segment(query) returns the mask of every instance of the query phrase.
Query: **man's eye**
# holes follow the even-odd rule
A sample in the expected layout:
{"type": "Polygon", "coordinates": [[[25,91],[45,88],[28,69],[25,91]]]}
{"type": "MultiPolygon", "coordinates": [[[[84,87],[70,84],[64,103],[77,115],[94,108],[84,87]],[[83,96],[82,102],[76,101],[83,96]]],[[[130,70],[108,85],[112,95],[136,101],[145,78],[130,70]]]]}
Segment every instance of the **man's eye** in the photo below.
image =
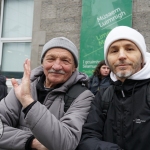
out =
{"type": "Polygon", "coordinates": [[[130,51],[135,50],[133,48],[129,48],[126,50],[130,51]]]}
{"type": "Polygon", "coordinates": [[[61,61],[65,64],[70,64],[70,61],[68,59],[64,59],[61,61]]]}
{"type": "Polygon", "coordinates": [[[117,50],[112,50],[111,53],[115,53],[119,51],[117,50]]]}
{"type": "Polygon", "coordinates": [[[55,60],[53,59],[55,58],[49,58],[46,60],[51,61],[55,60]]]}
{"type": "Polygon", "coordinates": [[[68,63],[70,62],[66,59],[64,59],[63,62],[68,63]]]}

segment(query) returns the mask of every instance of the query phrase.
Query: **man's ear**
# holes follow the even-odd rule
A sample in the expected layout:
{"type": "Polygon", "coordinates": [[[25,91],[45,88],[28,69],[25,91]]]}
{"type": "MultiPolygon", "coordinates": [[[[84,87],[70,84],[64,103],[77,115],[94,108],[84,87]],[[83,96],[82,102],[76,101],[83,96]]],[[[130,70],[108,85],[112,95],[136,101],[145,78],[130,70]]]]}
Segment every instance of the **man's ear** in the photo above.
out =
{"type": "Polygon", "coordinates": [[[75,67],[72,72],[73,74],[76,70],[76,69],[75,67]]]}

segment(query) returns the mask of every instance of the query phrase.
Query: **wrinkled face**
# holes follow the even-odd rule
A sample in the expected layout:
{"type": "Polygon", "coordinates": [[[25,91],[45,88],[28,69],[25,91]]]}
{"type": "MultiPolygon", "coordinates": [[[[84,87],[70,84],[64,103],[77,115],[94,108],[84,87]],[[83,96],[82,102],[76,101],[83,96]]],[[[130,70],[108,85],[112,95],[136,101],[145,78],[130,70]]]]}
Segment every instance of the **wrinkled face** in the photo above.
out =
{"type": "Polygon", "coordinates": [[[103,77],[107,76],[108,74],[109,76],[110,70],[109,66],[105,65],[102,65],[100,68],[100,72],[103,77]]]}
{"type": "Polygon", "coordinates": [[[63,82],[67,81],[74,71],[76,70],[73,56],[69,51],[62,48],[53,48],[48,51],[47,52],[44,57],[42,65],[43,65],[44,75],[45,73],[46,79],[46,87],[53,87],[57,85],[58,84],[65,83],[63,82]]]}
{"type": "Polygon", "coordinates": [[[108,50],[107,58],[111,71],[115,74],[116,74],[117,79],[121,80],[123,83],[125,79],[134,74],[140,70],[141,70],[143,62],[142,56],[140,51],[136,45],[132,42],[127,40],[119,40],[113,43],[112,43],[108,50]]]}

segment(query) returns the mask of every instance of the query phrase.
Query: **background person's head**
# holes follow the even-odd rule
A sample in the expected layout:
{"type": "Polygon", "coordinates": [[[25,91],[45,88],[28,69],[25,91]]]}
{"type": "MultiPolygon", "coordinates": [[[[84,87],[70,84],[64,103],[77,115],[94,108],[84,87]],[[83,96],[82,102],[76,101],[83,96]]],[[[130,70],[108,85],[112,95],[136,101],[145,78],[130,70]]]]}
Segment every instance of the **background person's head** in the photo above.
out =
{"type": "Polygon", "coordinates": [[[108,64],[111,70],[116,76],[119,80],[123,81],[127,78],[131,76],[140,70],[141,70],[146,60],[146,46],[144,38],[139,32],[129,27],[123,26],[119,26],[110,31],[105,41],[104,48],[104,52],[106,64],[108,64]]]}
{"type": "Polygon", "coordinates": [[[58,38],[54,38],[49,41],[44,45],[43,50],[41,56],[41,61],[43,68],[44,73],[46,77],[46,81],[45,85],[48,87],[53,87],[59,84],[61,84],[65,82],[69,79],[72,74],[76,69],[78,65],[78,51],[75,45],[68,39],[64,37],[56,37],[58,38]]]}
{"type": "Polygon", "coordinates": [[[99,62],[96,67],[93,74],[96,76],[97,76],[101,79],[104,77],[108,76],[110,74],[110,70],[109,66],[107,66],[104,60],[103,60],[99,62]]]}

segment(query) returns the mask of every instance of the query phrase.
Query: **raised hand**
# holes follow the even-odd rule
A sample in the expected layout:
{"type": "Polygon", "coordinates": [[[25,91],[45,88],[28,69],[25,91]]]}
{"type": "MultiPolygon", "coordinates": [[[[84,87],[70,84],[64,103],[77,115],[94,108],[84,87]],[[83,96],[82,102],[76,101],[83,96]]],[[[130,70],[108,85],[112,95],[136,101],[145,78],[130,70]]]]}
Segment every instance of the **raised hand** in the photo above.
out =
{"type": "Polygon", "coordinates": [[[15,91],[16,96],[21,103],[24,108],[26,107],[33,102],[32,95],[31,97],[30,84],[30,71],[31,73],[30,66],[30,60],[28,59],[26,59],[24,63],[24,72],[21,84],[17,84],[19,83],[15,80],[17,79],[12,78],[12,80],[11,81],[15,91]]]}

